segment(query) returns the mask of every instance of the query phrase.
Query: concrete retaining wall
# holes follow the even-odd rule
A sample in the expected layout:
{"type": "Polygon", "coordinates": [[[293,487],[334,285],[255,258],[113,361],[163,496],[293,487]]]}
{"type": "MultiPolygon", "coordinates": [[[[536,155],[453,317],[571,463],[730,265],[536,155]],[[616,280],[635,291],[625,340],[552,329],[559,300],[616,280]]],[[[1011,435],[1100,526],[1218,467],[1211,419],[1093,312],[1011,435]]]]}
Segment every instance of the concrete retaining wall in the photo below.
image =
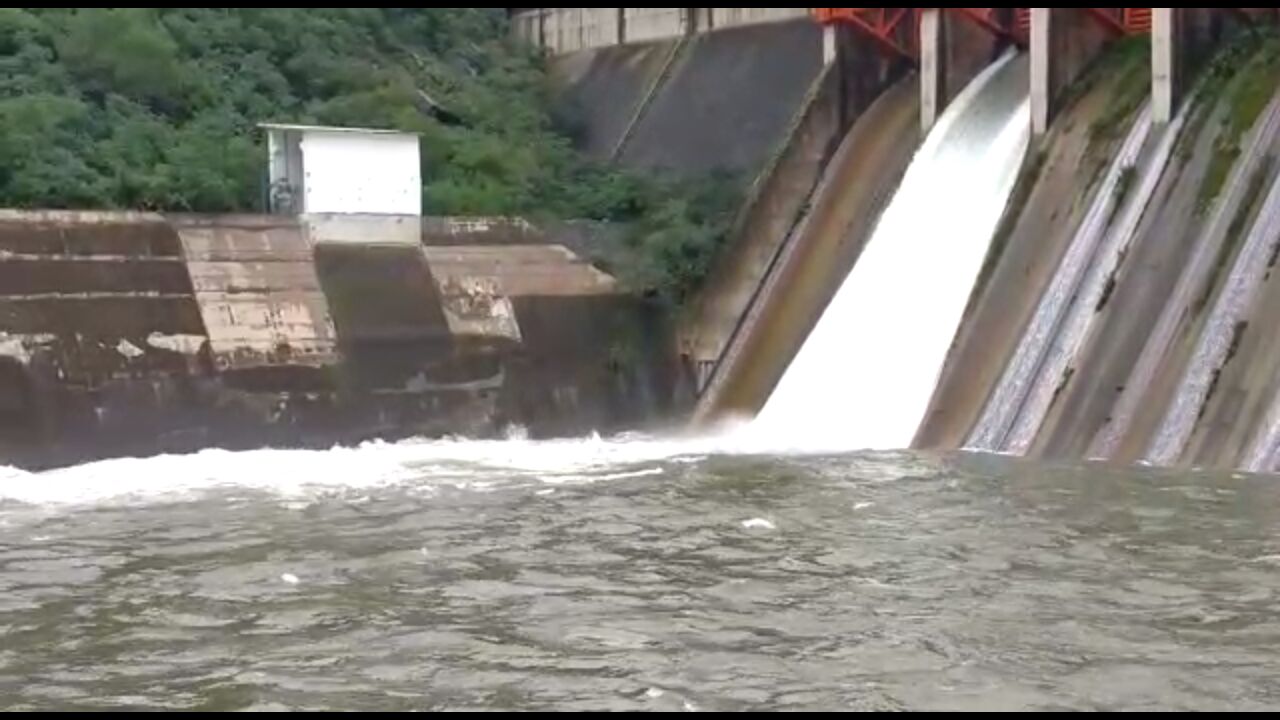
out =
{"type": "Polygon", "coordinates": [[[543,43],[549,48],[555,48],[555,52],[566,53],[592,48],[620,44],[618,12],[620,8],[552,8],[545,16],[541,30],[543,43]]]}
{"type": "Polygon", "coordinates": [[[823,66],[821,27],[805,20],[781,23],[740,27],[696,37],[671,69],[669,78],[634,126],[618,160],[630,167],[667,170],[682,174],[698,174],[717,169],[755,172],[786,138],[786,132],[823,66]]]}
{"type": "MultiPolygon", "coordinates": [[[[607,432],[652,421],[672,411],[677,366],[655,309],[618,291],[616,283],[552,236],[521,221],[425,219],[419,245],[309,242],[304,223],[282,216],[161,216],[123,213],[1,212],[0,217],[0,446],[0,463],[45,466],[115,455],[189,451],[203,447],[307,446],[411,435],[497,434],[510,424],[526,425],[531,434],[607,432]],[[637,327],[660,334],[635,336],[637,327]]],[[[386,228],[377,221],[361,234],[376,236],[386,228]]]]}
{"type": "Polygon", "coordinates": [[[682,42],[678,39],[584,51],[555,58],[550,66],[559,92],[555,104],[558,118],[573,137],[577,147],[598,160],[611,161],[620,149],[623,140],[636,121],[644,105],[657,90],[664,73],[674,59],[682,42]]]}

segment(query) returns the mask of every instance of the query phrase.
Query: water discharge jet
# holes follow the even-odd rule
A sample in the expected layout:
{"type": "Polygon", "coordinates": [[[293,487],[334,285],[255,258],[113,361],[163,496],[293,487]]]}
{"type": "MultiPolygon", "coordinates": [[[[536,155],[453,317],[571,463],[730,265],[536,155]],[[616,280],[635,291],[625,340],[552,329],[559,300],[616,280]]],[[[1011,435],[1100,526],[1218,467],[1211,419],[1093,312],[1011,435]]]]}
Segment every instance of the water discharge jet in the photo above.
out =
{"type": "Polygon", "coordinates": [[[952,103],[922,144],[860,257],[748,431],[797,448],[836,450],[909,447],[928,405],[958,323],[1020,169],[1030,139],[1027,61],[1011,51],[980,74],[952,103]]]}

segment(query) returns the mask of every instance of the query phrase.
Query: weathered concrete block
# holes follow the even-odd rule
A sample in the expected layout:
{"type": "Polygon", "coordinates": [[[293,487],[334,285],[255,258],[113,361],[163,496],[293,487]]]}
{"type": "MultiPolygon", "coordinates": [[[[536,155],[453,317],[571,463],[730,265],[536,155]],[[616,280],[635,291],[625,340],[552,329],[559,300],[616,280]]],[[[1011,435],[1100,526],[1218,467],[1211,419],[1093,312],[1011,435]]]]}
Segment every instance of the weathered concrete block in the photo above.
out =
{"type": "Polygon", "coordinates": [[[228,217],[224,225],[212,218],[177,217],[173,221],[185,250],[188,270],[216,367],[222,370],[240,369],[284,364],[321,365],[336,363],[336,341],[327,303],[319,284],[302,227],[293,219],[277,217],[234,220],[228,217]]]}

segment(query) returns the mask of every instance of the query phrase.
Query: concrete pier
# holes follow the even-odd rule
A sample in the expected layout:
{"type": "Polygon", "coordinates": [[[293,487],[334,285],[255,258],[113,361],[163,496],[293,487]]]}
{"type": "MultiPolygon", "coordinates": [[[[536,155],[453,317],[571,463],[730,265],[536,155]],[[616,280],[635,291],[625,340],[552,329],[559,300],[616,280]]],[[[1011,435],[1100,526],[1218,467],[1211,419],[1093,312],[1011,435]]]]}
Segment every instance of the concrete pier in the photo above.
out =
{"type": "Polygon", "coordinates": [[[1153,8],[1151,38],[1152,62],[1152,89],[1154,121],[1161,124],[1170,122],[1175,112],[1179,99],[1182,71],[1181,14],[1178,8],[1153,8]]]}
{"type": "Polygon", "coordinates": [[[919,30],[920,119],[922,132],[928,132],[953,98],[994,59],[1008,40],[991,32],[973,19],[953,9],[941,8],[922,9],[919,30]]]}
{"type": "Polygon", "coordinates": [[[1061,107],[1061,102],[1065,92],[1079,77],[1108,42],[1115,38],[1115,34],[1082,10],[1074,8],[1030,8],[1029,48],[1031,71],[1030,83],[1033,133],[1040,137],[1047,131],[1061,107]]]}
{"type": "Polygon", "coordinates": [[[928,8],[923,10],[920,21],[920,90],[921,94],[920,107],[922,131],[927,132],[934,124],[944,108],[946,100],[947,56],[942,8],[928,8]]]}

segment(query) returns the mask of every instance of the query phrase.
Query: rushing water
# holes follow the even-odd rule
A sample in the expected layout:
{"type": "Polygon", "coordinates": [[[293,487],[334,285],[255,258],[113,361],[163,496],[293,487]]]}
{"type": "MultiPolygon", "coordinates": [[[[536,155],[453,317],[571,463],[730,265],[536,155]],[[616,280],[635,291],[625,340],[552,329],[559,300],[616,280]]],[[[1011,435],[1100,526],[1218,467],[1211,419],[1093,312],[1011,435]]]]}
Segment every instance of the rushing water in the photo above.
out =
{"type": "Polygon", "coordinates": [[[1280,703],[1280,485],[1264,478],[1036,466],[1005,458],[905,454],[771,455],[744,453],[739,442],[623,440],[409,443],[317,452],[254,451],[104,462],[36,475],[0,470],[0,709],[662,710],[839,709],[1263,709],[1280,703]]]}
{"type": "Polygon", "coordinates": [[[986,69],[957,96],[925,139],[857,261],[766,403],[757,421],[778,435],[802,439],[813,445],[884,449],[910,446],[925,413],[954,335],[1025,156],[1030,134],[1027,59],[1012,52],[986,69]]]}

